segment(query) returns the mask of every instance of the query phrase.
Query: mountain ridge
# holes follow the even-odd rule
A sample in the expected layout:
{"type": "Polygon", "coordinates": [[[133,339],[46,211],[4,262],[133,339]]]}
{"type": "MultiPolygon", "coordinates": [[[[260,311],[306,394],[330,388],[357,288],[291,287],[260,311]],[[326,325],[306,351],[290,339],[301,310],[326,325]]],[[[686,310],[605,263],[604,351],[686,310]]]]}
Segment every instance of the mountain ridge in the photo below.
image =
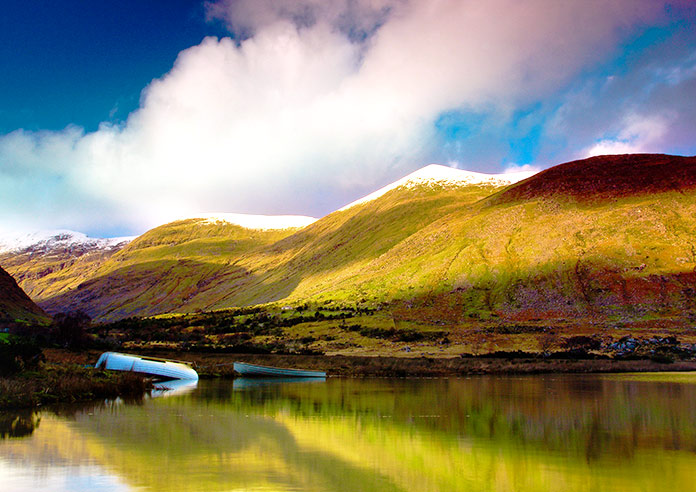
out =
{"type": "Polygon", "coordinates": [[[118,248],[134,239],[136,236],[104,238],[98,238],[90,237],[83,233],[65,229],[58,230],[39,231],[21,234],[4,233],[0,235],[0,253],[20,253],[29,250],[44,253],[53,250],[61,249],[78,251],[105,250],[118,248]]]}
{"type": "Polygon", "coordinates": [[[430,164],[403,177],[396,181],[381,188],[338,209],[338,211],[344,211],[354,206],[369,202],[378,198],[390,191],[403,186],[413,186],[427,184],[446,186],[481,185],[486,184],[497,186],[502,186],[512,184],[534,175],[537,171],[524,171],[495,174],[488,174],[454,168],[437,164],[430,164]]]}
{"type": "MultiPolygon", "coordinates": [[[[499,187],[488,184],[449,187],[425,186],[391,190],[385,199],[355,206],[343,211],[337,211],[276,241],[258,245],[229,258],[221,249],[218,256],[197,255],[199,251],[188,251],[186,259],[174,253],[190,246],[199,239],[192,238],[184,243],[160,250],[166,255],[165,263],[154,264],[145,260],[117,272],[123,261],[111,261],[110,273],[90,280],[79,292],[66,292],[60,297],[40,301],[50,312],[63,304],[69,307],[94,303],[92,292],[101,292],[98,296],[106,298],[111,284],[125,286],[123,277],[137,278],[140,285],[155,285],[161,269],[171,273],[171,268],[188,270],[185,285],[167,287],[178,310],[202,310],[277,301],[298,290],[313,291],[325,282],[320,277],[333,270],[338,278],[345,278],[375,255],[382,253],[442,213],[437,211],[475,203],[499,187]],[[190,284],[203,285],[202,289],[191,288],[190,284]]],[[[119,260],[151,234],[160,240],[165,237],[156,231],[161,228],[181,227],[189,234],[198,231],[178,222],[156,228],[137,239],[113,259],[119,260]]],[[[155,314],[160,311],[152,306],[143,307],[140,299],[130,298],[123,305],[139,305],[138,309],[109,307],[109,313],[119,312],[118,316],[128,316],[136,313],[155,314]]]]}
{"type": "Polygon", "coordinates": [[[180,221],[152,229],[109,258],[77,286],[53,290],[38,301],[50,312],[80,307],[101,320],[172,312],[187,312],[266,303],[338,302],[390,307],[395,317],[421,316],[461,323],[485,319],[585,319],[591,323],[671,317],[686,322],[696,315],[694,274],[696,267],[696,193],[688,181],[683,189],[668,185],[684,172],[691,173],[694,158],[656,155],[608,156],[587,160],[598,173],[582,172],[582,161],[561,165],[508,186],[489,182],[452,186],[445,181],[391,187],[378,197],[335,212],[295,231],[254,233],[230,225],[180,221]],[[627,180],[620,176],[602,183],[609,167],[618,162],[613,174],[623,173],[628,165],[650,167],[651,159],[662,172],[645,175],[664,177],[662,184],[643,180],[641,193],[626,193],[613,185],[627,180]],[[569,169],[586,182],[578,188],[581,198],[589,181],[600,200],[590,193],[581,202],[557,186],[569,169]],[[669,162],[680,162],[671,176],[669,162]]]}
{"type": "Polygon", "coordinates": [[[696,156],[670,156],[662,154],[623,154],[625,155],[599,156],[569,162],[552,167],[508,188],[490,199],[491,203],[496,204],[538,198],[558,197],[562,196],[580,201],[607,200],[641,194],[651,194],[671,191],[690,190],[696,188],[696,156]]]}

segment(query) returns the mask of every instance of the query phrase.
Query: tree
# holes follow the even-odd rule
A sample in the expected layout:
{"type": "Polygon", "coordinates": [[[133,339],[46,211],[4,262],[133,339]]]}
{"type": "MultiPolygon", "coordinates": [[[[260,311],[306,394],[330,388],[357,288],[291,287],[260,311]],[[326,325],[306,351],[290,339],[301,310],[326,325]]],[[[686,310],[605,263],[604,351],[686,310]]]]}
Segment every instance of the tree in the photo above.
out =
{"type": "Polygon", "coordinates": [[[52,341],[64,347],[75,349],[82,348],[88,344],[89,340],[89,336],[87,330],[91,325],[91,319],[87,314],[80,310],[61,313],[54,316],[51,332],[52,341]]]}

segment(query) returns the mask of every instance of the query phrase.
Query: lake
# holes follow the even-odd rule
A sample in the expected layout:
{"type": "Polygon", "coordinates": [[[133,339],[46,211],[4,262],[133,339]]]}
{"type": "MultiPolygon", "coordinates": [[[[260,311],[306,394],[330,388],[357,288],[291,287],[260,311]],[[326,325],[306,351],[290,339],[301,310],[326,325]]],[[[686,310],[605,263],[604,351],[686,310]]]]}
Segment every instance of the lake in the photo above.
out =
{"type": "Polygon", "coordinates": [[[440,379],[333,379],[310,382],[275,382],[247,380],[214,380],[138,402],[117,401],[38,412],[0,413],[0,489],[10,492],[35,491],[412,491],[416,492],[487,491],[696,491],[696,374],[654,374],[479,377],[440,379]]]}

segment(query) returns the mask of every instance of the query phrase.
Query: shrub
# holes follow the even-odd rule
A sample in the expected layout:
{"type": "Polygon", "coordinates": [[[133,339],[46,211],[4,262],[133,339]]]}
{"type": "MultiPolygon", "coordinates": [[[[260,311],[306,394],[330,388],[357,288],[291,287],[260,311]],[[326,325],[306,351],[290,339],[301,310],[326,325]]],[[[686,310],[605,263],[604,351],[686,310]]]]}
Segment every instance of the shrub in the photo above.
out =
{"type": "Polygon", "coordinates": [[[657,353],[652,355],[651,354],[650,360],[651,360],[658,363],[665,364],[669,364],[674,363],[674,358],[668,354],[664,353],[657,353]]]}
{"type": "Polygon", "coordinates": [[[0,375],[7,376],[22,371],[36,368],[40,362],[44,360],[44,356],[42,351],[38,344],[32,340],[18,337],[12,337],[0,343],[0,375]]]}
{"type": "Polygon", "coordinates": [[[76,349],[85,347],[89,342],[90,338],[87,331],[91,324],[91,318],[85,313],[79,310],[55,315],[51,329],[51,337],[52,341],[64,347],[69,348],[76,349]]]}
{"type": "Polygon", "coordinates": [[[601,348],[601,340],[588,336],[579,335],[577,336],[573,336],[563,339],[562,344],[563,347],[571,350],[575,349],[592,350],[597,350],[601,348]]]}

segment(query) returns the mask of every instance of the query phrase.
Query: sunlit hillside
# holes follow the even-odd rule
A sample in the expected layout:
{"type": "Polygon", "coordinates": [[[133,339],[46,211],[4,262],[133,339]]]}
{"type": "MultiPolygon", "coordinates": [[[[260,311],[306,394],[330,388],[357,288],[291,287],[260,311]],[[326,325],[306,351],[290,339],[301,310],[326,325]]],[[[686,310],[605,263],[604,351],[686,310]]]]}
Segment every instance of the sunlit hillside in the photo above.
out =
{"type": "Polygon", "coordinates": [[[338,284],[358,281],[371,263],[423,228],[455,210],[468,209],[475,203],[501,188],[501,184],[450,185],[422,183],[415,186],[396,189],[377,199],[336,212],[300,230],[260,231],[222,224],[204,224],[194,221],[172,223],[149,231],[115,255],[77,289],[60,292],[57,296],[39,300],[49,311],[82,308],[99,317],[111,319],[132,315],[147,315],[173,311],[182,312],[270,302],[286,298],[297,299],[334,289],[338,284]]]}

